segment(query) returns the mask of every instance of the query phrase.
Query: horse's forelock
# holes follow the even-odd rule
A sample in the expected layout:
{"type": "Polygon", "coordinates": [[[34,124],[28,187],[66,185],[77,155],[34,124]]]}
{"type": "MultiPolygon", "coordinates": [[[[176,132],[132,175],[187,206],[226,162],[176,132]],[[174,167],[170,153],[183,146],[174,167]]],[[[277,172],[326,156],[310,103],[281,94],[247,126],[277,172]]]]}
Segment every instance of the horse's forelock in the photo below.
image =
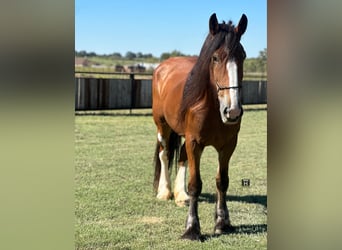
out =
{"type": "MultiPolygon", "coordinates": [[[[207,59],[208,57],[208,53],[212,53],[216,50],[223,45],[225,50],[228,52],[235,49],[237,46],[239,42],[239,38],[236,34],[235,31],[235,27],[232,22],[230,19],[227,24],[224,22],[220,24],[219,25],[219,31],[217,34],[213,35],[209,34],[202,48],[201,52],[203,51],[207,51],[207,53],[202,53],[207,59]]],[[[201,54],[200,52],[200,58],[201,56],[202,52],[201,54]]]]}

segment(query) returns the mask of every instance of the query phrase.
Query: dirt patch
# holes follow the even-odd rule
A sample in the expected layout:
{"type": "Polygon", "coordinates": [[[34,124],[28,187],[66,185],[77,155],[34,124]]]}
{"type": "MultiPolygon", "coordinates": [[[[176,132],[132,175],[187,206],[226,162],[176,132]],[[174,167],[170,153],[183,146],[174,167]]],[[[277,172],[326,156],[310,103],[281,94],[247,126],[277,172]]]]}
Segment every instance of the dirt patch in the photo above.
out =
{"type": "Polygon", "coordinates": [[[163,221],[163,219],[158,217],[145,217],[145,216],[139,221],[146,224],[155,224],[162,223],[163,221]]]}

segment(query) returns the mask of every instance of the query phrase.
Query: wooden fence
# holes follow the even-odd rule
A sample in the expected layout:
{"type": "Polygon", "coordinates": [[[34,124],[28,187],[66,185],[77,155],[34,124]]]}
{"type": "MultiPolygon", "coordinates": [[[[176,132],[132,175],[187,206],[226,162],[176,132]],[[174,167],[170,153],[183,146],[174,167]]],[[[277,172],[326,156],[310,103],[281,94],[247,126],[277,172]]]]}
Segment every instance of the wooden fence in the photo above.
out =
{"type": "MultiPolygon", "coordinates": [[[[127,109],[152,108],[152,79],[135,79],[135,74],[130,74],[130,79],[113,79],[93,78],[75,77],[75,110],[96,110],[119,109],[127,109]]],[[[243,104],[267,104],[267,81],[263,81],[243,81],[242,98],[243,104]]]]}

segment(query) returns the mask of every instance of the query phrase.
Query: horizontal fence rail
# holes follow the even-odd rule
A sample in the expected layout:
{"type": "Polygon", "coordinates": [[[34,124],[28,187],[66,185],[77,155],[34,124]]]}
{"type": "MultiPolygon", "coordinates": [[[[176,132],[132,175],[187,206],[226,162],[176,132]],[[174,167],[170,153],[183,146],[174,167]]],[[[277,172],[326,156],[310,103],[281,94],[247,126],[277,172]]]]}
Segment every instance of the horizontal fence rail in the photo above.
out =
{"type": "MultiPolygon", "coordinates": [[[[131,73],[120,79],[115,74],[115,78],[103,78],[81,77],[75,77],[75,110],[79,111],[84,110],[97,110],[120,109],[127,109],[152,108],[152,79],[136,79],[135,74],[131,73]]],[[[267,104],[267,81],[260,80],[254,81],[247,80],[249,81],[243,81],[242,96],[242,100],[243,104],[267,104]]],[[[142,78],[147,78],[143,76],[142,78]]]]}

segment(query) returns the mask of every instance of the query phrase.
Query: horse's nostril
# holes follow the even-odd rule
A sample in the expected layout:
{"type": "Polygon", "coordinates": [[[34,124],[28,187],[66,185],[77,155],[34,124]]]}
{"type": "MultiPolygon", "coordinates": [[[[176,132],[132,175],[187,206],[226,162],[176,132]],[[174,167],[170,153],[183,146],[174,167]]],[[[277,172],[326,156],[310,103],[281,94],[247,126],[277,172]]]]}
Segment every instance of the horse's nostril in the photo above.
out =
{"type": "Polygon", "coordinates": [[[223,111],[224,115],[227,115],[228,111],[228,110],[227,106],[226,109],[225,107],[223,111]]]}

